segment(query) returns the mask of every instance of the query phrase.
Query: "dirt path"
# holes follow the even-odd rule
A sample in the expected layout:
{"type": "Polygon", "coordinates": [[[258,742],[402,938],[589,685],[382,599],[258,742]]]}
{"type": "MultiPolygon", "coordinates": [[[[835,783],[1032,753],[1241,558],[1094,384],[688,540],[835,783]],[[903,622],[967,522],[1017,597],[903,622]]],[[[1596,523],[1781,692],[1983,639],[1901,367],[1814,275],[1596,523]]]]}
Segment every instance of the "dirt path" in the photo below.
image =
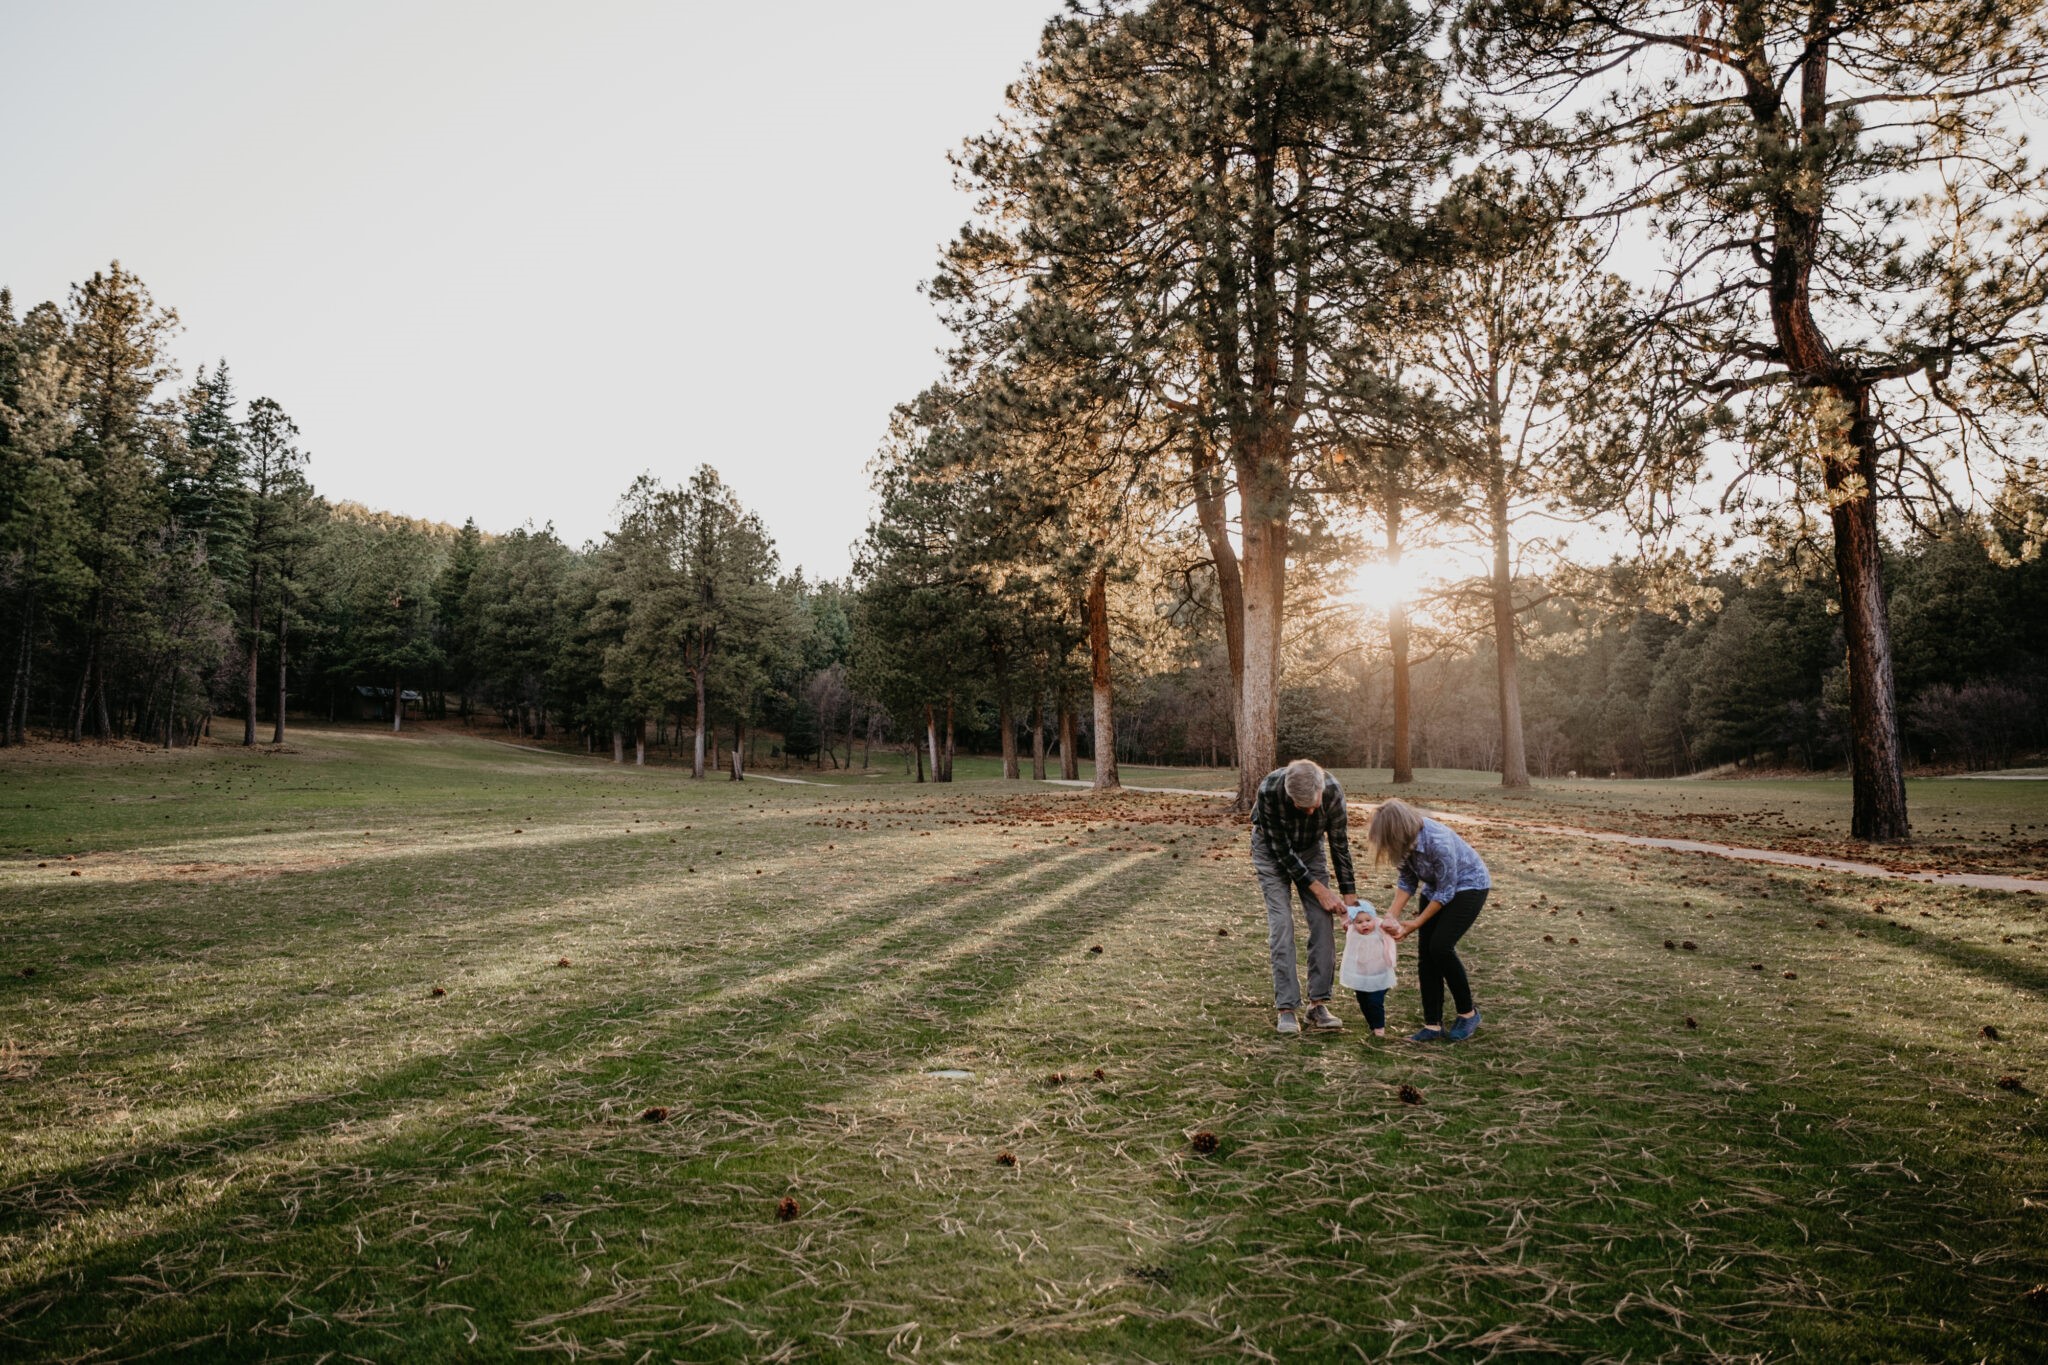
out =
{"type": "MultiPolygon", "coordinates": [[[[1910,872],[1864,862],[1694,840],[1626,834],[1565,825],[1447,812],[1434,812],[1439,818],[1456,823],[1502,827],[1635,847],[1702,854],[1734,860],[1766,863],[1923,884],[1953,885],[2006,892],[2048,895],[2048,880],[1988,874],[1910,872]]],[[[1235,792],[1126,786],[1121,790],[1157,794],[1234,797],[1235,792]]],[[[1054,785],[1089,788],[1087,781],[1047,780],[1054,785]]]]}

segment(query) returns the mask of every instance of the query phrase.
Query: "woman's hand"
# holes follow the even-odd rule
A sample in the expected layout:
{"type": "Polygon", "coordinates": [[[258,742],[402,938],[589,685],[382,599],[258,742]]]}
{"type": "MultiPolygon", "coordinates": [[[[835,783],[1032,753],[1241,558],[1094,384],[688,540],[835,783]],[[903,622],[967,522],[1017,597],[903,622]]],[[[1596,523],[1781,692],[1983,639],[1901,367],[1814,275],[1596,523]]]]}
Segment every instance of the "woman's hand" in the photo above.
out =
{"type": "Polygon", "coordinates": [[[1400,921],[1391,919],[1383,919],[1379,927],[1397,942],[1404,938],[1409,928],[1400,921]]]}
{"type": "Polygon", "coordinates": [[[1413,920],[1405,922],[1395,922],[1398,931],[1395,935],[1397,940],[1415,931],[1441,910],[1442,906],[1440,902],[1432,901],[1413,920]]]}

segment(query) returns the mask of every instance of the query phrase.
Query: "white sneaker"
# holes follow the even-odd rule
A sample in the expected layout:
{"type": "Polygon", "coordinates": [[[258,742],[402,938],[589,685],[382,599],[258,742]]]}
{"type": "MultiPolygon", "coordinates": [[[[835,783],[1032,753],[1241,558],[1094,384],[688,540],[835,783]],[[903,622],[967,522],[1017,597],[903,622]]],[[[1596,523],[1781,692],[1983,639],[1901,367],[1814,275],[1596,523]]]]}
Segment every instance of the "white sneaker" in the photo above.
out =
{"type": "Polygon", "coordinates": [[[1345,1025],[1331,1013],[1325,1004],[1318,1003],[1311,1006],[1307,1012],[1307,1022],[1311,1028],[1321,1031],[1342,1031],[1345,1025]]]}
{"type": "Polygon", "coordinates": [[[1278,1012],[1277,1019],[1277,1032],[1282,1035],[1297,1035],[1300,1031],[1300,1026],[1297,1020],[1295,1012],[1290,1010],[1283,1010],[1278,1012]]]}

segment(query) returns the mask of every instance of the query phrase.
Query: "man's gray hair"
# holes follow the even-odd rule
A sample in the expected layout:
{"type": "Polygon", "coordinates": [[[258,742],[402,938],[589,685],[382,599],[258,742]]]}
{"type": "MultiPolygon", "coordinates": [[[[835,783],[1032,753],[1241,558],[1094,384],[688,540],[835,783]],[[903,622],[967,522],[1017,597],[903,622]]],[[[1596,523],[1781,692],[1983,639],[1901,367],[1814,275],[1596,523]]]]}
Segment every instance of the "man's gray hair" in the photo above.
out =
{"type": "Polygon", "coordinates": [[[1313,761],[1297,758],[1286,767],[1283,785],[1286,794],[1295,805],[1302,807],[1312,806],[1320,802],[1324,789],[1326,776],[1323,769],[1313,761]]]}

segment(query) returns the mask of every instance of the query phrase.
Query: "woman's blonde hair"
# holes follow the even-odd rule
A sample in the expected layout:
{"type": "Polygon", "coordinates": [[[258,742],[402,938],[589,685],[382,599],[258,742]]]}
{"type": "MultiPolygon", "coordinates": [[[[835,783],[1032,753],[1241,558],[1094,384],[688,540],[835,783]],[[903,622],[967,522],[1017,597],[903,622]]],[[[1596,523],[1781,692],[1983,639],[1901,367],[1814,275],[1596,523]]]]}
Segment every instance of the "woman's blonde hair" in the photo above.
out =
{"type": "Polygon", "coordinates": [[[1375,863],[1401,863],[1413,849],[1423,823],[1424,815],[1399,798],[1389,798],[1378,805],[1368,823],[1366,835],[1375,863]]]}

